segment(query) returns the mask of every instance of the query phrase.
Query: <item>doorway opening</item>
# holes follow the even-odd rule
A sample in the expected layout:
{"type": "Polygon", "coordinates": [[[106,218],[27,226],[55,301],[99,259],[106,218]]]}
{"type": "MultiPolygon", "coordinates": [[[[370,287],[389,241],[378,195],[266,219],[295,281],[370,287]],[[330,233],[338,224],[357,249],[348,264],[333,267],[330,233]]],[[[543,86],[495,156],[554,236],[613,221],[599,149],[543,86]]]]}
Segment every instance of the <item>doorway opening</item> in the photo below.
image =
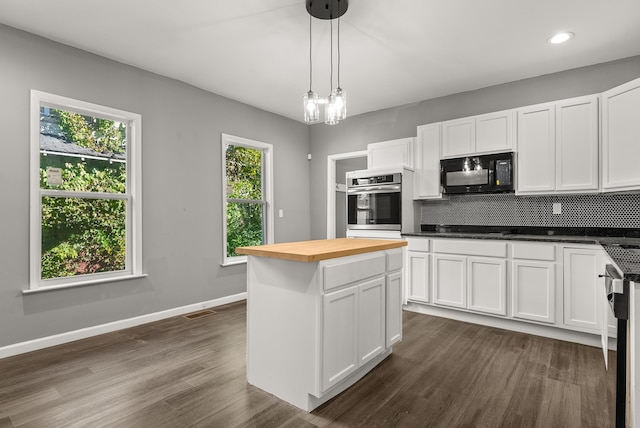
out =
{"type": "Polygon", "coordinates": [[[328,156],[327,173],[327,239],[346,237],[346,176],[346,172],[350,171],[367,169],[367,150],[361,151],[338,154],[328,156]]]}

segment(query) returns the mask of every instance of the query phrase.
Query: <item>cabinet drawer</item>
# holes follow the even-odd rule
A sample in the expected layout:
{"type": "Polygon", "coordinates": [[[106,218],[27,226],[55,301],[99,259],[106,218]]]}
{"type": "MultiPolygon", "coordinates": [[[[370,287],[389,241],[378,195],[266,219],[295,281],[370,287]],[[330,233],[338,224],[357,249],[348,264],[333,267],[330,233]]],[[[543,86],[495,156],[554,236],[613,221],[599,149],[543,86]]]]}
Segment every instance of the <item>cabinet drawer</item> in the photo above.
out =
{"type": "Polygon", "coordinates": [[[341,262],[329,263],[323,267],[324,284],[324,290],[327,291],[362,279],[384,274],[386,266],[386,253],[381,253],[373,256],[368,256],[365,258],[358,258],[354,260],[345,259],[341,259],[341,262]]]}
{"type": "Polygon", "coordinates": [[[402,268],[403,264],[403,253],[401,249],[397,251],[393,251],[386,254],[386,268],[387,272],[398,270],[402,268]]]}
{"type": "Polygon", "coordinates": [[[430,240],[425,238],[409,238],[407,239],[408,245],[408,250],[411,251],[417,251],[428,252],[430,249],[430,240]]]}
{"type": "Polygon", "coordinates": [[[549,261],[555,261],[555,245],[551,244],[516,243],[512,243],[512,259],[523,259],[549,261]]]}
{"type": "Polygon", "coordinates": [[[446,240],[433,240],[433,252],[436,253],[485,256],[490,257],[507,257],[507,243],[500,241],[465,240],[464,240],[444,239],[446,240]]]}

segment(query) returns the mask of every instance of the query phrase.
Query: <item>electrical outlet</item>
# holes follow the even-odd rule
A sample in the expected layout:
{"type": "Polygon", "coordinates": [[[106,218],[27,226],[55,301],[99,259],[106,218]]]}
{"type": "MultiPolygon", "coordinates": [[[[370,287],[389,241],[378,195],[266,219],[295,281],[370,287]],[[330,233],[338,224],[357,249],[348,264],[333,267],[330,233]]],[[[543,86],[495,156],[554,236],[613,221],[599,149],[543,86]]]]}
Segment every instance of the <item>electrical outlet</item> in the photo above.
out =
{"type": "Polygon", "coordinates": [[[552,206],[552,212],[554,215],[558,215],[562,214],[562,204],[560,203],[553,203],[552,206]]]}
{"type": "Polygon", "coordinates": [[[284,213],[283,209],[279,209],[278,214],[279,218],[283,218],[284,217],[284,213]]]}

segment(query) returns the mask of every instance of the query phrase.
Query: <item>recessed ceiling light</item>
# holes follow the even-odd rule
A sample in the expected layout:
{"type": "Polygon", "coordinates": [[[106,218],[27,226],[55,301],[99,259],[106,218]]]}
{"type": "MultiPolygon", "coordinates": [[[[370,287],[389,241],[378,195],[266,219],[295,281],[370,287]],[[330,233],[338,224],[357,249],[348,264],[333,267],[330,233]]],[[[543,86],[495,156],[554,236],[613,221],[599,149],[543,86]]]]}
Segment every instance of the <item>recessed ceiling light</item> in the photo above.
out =
{"type": "Polygon", "coordinates": [[[574,37],[574,33],[570,32],[562,32],[556,34],[552,36],[548,39],[548,42],[552,44],[558,44],[563,43],[569,40],[574,37]]]}

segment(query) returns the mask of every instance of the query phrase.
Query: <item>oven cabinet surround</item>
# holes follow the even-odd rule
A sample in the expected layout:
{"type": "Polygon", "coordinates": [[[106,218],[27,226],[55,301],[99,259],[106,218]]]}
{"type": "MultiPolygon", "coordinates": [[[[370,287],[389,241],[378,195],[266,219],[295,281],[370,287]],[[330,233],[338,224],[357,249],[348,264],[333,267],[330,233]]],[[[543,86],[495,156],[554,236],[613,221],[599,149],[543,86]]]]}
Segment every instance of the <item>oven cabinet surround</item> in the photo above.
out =
{"type": "MultiPolygon", "coordinates": [[[[604,270],[604,266],[611,261],[602,247],[598,245],[490,239],[427,238],[407,236],[406,289],[408,308],[423,312],[524,331],[533,325],[533,332],[554,337],[580,341],[596,346],[603,329],[602,322],[605,301],[603,279],[598,277],[604,270]],[[561,331],[588,333],[580,338],[561,331]],[[490,317],[478,317],[470,314],[485,315],[490,317]]],[[[609,336],[615,337],[615,329],[608,327],[609,336]]]]}
{"type": "Polygon", "coordinates": [[[442,158],[451,158],[468,155],[509,151],[513,150],[513,110],[507,110],[442,122],[442,133],[441,154],[442,158]]]}
{"type": "MultiPolygon", "coordinates": [[[[335,257],[316,261],[297,261],[249,254],[247,268],[247,382],[309,412],[352,385],[389,355],[393,345],[402,339],[402,304],[403,282],[402,272],[406,242],[342,238],[328,241],[389,243],[390,248],[346,256],[344,251],[337,251],[335,257]]],[[[268,245],[248,248],[273,247],[268,245]]]]}
{"type": "Polygon", "coordinates": [[[592,193],[599,191],[599,135],[598,131],[599,109],[599,95],[592,95],[525,107],[517,109],[517,194],[592,193]]]}
{"type": "Polygon", "coordinates": [[[367,145],[367,169],[390,168],[405,168],[414,169],[414,150],[415,138],[409,137],[400,139],[381,142],[371,143],[367,145]]]}

